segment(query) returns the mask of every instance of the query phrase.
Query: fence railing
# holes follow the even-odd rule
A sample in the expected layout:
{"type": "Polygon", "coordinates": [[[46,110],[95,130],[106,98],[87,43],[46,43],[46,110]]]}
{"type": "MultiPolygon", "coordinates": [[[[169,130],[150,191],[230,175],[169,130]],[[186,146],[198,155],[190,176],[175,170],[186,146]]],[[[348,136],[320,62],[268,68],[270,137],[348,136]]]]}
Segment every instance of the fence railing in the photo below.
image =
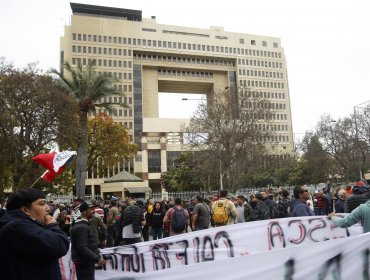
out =
{"type": "MultiPolygon", "coordinates": [[[[155,192],[150,194],[149,198],[155,200],[153,201],[172,200],[175,198],[181,198],[183,201],[192,199],[199,195],[203,197],[208,197],[214,195],[219,191],[213,191],[209,192],[201,190],[203,191],[194,191],[172,192],[155,192]]],[[[54,203],[63,203],[67,204],[72,202],[74,197],[73,195],[65,195],[49,194],[46,199],[49,201],[53,200],[54,203]]],[[[247,188],[243,189],[239,189],[230,194],[233,196],[242,195],[249,199],[250,196],[253,195],[262,190],[263,189],[257,188],[247,188]]],[[[85,195],[85,199],[89,204],[92,199],[101,200],[101,195],[97,194],[93,196],[89,195],[85,195]]],[[[316,189],[316,185],[307,185],[306,187],[312,195],[316,189]]],[[[284,187],[284,189],[288,190],[292,195],[294,187],[284,187]]],[[[270,188],[273,192],[277,192],[281,190],[281,189],[277,187],[270,188]]]]}
{"type": "MultiPolygon", "coordinates": [[[[47,201],[52,201],[56,204],[61,203],[65,204],[69,204],[74,201],[73,200],[75,197],[72,195],[64,195],[50,194],[46,196],[47,201]]],[[[91,195],[87,195],[85,196],[85,200],[88,204],[89,203],[94,199],[99,201],[100,199],[101,201],[101,196],[98,194],[97,194],[93,196],[91,195]]]]}

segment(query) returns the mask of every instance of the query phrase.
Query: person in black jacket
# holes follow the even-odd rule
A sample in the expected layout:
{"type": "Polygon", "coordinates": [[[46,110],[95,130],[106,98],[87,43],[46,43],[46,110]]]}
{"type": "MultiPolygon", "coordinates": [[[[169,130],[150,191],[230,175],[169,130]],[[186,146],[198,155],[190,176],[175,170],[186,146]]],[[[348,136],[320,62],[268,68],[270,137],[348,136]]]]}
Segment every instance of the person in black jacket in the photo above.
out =
{"type": "Polygon", "coordinates": [[[367,202],[368,198],[364,195],[369,192],[369,187],[367,186],[362,182],[357,182],[355,186],[352,187],[352,194],[346,197],[344,210],[345,208],[345,213],[350,213],[356,208],[360,205],[367,202]]]}
{"type": "Polygon", "coordinates": [[[152,231],[153,239],[153,240],[160,239],[163,237],[163,219],[165,215],[165,213],[160,202],[155,202],[152,212],[150,214],[149,218],[152,231]]]}
{"type": "Polygon", "coordinates": [[[69,240],[66,234],[62,231],[54,218],[48,214],[50,209],[42,192],[36,189],[29,188],[20,190],[10,195],[7,204],[7,212],[0,220],[0,278],[10,280],[20,280],[24,279],[31,280],[57,280],[61,279],[61,275],[58,260],[68,252],[69,248],[69,240]]]}
{"type": "Polygon", "coordinates": [[[143,206],[138,202],[132,201],[130,206],[126,207],[123,212],[122,218],[121,220],[123,227],[122,231],[123,245],[128,245],[140,242],[142,241],[141,236],[142,236],[141,229],[146,223],[142,210],[139,206],[143,206]]]}
{"type": "Polygon", "coordinates": [[[78,219],[74,225],[71,230],[72,256],[72,260],[76,268],[77,280],[94,280],[95,269],[94,268],[95,263],[102,267],[105,263],[104,259],[99,255],[98,241],[97,243],[93,230],[89,221],[94,215],[94,210],[93,205],[89,205],[85,202],[79,206],[81,214],[81,219],[78,219]]]}

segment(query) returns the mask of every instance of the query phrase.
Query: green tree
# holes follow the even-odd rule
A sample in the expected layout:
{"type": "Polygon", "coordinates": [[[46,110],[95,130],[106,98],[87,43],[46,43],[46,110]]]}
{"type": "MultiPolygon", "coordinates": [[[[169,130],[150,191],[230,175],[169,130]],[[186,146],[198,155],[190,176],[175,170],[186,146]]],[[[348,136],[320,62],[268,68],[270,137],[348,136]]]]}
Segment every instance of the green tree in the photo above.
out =
{"type": "Polygon", "coordinates": [[[78,104],[79,112],[79,132],[77,149],[76,172],[75,170],[76,182],[76,195],[80,197],[85,197],[85,183],[87,167],[88,145],[88,128],[87,121],[89,112],[93,112],[97,106],[107,108],[111,108],[112,103],[102,102],[103,98],[112,95],[123,95],[116,91],[114,87],[115,80],[109,75],[102,73],[95,72],[95,61],[89,61],[86,67],[84,67],[79,63],[75,69],[67,62],[65,62],[64,67],[68,76],[64,76],[64,72],[59,72],[55,69],[51,69],[51,73],[57,75],[59,79],[57,81],[62,88],[72,97],[75,99],[78,104]]]}
{"type": "Polygon", "coordinates": [[[99,159],[102,164],[98,165],[100,170],[113,166],[122,161],[123,159],[128,160],[132,158],[137,152],[138,148],[136,144],[132,144],[131,145],[127,128],[118,123],[114,122],[112,118],[103,113],[96,116],[96,117],[88,120],[88,168],[93,168],[99,159]]]}
{"type": "Polygon", "coordinates": [[[310,177],[310,182],[316,184],[322,182],[326,182],[330,173],[330,158],[327,152],[323,148],[322,144],[321,144],[317,135],[311,137],[307,146],[307,151],[303,157],[306,161],[306,165],[307,171],[310,177]]]}
{"type": "Polygon", "coordinates": [[[212,162],[207,159],[207,152],[183,152],[179,157],[175,159],[176,165],[174,168],[170,168],[166,173],[162,175],[162,179],[167,190],[170,191],[181,191],[198,190],[201,188],[209,191],[212,190],[212,186],[218,178],[218,174],[213,174],[212,170],[215,168],[209,168],[212,162]]]}
{"type": "Polygon", "coordinates": [[[59,89],[51,77],[42,73],[37,69],[35,64],[31,64],[21,70],[16,69],[11,65],[6,63],[4,59],[0,59],[0,145],[1,157],[0,172],[2,188],[9,187],[10,183],[14,190],[31,185],[42,172],[38,164],[31,160],[32,156],[42,153],[60,143],[70,143],[74,133],[69,126],[74,124],[76,108],[72,99],[59,89]]]}

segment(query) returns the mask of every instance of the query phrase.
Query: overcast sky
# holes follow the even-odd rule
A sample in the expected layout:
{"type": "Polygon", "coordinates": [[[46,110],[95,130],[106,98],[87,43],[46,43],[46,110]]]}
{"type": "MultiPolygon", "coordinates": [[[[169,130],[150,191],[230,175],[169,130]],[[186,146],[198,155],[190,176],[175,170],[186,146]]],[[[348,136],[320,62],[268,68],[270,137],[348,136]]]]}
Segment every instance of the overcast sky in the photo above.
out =
{"type": "MultiPolygon", "coordinates": [[[[331,114],[334,119],[346,116],[353,112],[353,107],[370,99],[370,1],[366,0],[279,0],[202,1],[196,0],[177,1],[169,0],[137,0],[133,1],[107,0],[77,0],[73,2],[88,4],[142,10],[145,18],[156,15],[157,23],[202,28],[208,28],[212,25],[225,27],[225,31],[279,37],[286,54],[294,133],[298,136],[315,126],[322,114],[331,114]]],[[[20,68],[30,62],[38,62],[41,69],[47,70],[51,67],[59,68],[59,42],[63,32],[63,27],[70,22],[71,11],[68,0],[0,0],[0,54],[20,68]]],[[[161,103],[161,108],[170,107],[161,103]]]]}

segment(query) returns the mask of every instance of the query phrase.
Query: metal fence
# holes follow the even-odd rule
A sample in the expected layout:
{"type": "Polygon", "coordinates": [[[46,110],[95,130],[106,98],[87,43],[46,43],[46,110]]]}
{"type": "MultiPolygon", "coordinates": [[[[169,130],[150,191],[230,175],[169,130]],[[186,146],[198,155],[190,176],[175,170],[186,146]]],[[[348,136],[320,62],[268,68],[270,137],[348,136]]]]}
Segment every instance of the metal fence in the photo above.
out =
{"type": "MultiPolygon", "coordinates": [[[[46,198],[48,202],[49,201],[53,201],[56,204],[61,203],[65,204],[69,204],[74,201],[72,200],[76,197],[72,195],[64,195],[52,194],[48,194],[46,198]]],[[[101,201],[101,196],[98,194],[97,194],[93,196],[91,195],[87,195],[85,196],[85,200],[88,204],[89,203],[94,199],[99,201],[100,199],[101,201]]]]}
{"type": "MultiPolygon", "coordinates": [[[[203,197],[208,197],[214,195],[219,191],[215,190],[210,192],[204,191],[194,191],[172,192],[156,192],[150,194],[149,198],[155,201],[161,201],[165,199],[168,200],[172,200],[175,198],[181,198],[183,201],[192,199],[199,195],[203,197]]],[[[73,195],[62,195],[50,194],[47,196],[47,200],[50,201],[52,200],[55,203],[61,203],[68,204],[72,202],[74,197],[73,195]]],[[[263,189],[260,188],[247,188],[243,189],[239,189],[233,193],[230,193],[231,196],[235,196],[242,195],[249,199],[250,196],[259,192],[263,189]]],[[[273,187],[269,189],[273,192],[278,192],[283,188],[289,191],[290,194],[294,194],[293,193],[294,186],[290,186],[281,188],[279,187],[273,187]]],[[[101,200],[101,195],[97,194],[95,196],[87,195],[86,194],[85,199],[89,204],[92,199],[101,200]]],[[[312,195],[317,188],[317,186],[313,185],[305,185],[312,195]]]]}
{"type": "Polygon", "coordinates": [[[215,191],[210,193],[205,191],[185,191],[183,192],[163,192],[153,193],[149,196],[155,201],[160,201],[164,199],[168,200],[172,200],[175,198],[181,198],[181,200],[190,200],[194,198],[198,195],[205,197],[212,195],[213,193],[217,193],[217,191],[215,191]]]}

